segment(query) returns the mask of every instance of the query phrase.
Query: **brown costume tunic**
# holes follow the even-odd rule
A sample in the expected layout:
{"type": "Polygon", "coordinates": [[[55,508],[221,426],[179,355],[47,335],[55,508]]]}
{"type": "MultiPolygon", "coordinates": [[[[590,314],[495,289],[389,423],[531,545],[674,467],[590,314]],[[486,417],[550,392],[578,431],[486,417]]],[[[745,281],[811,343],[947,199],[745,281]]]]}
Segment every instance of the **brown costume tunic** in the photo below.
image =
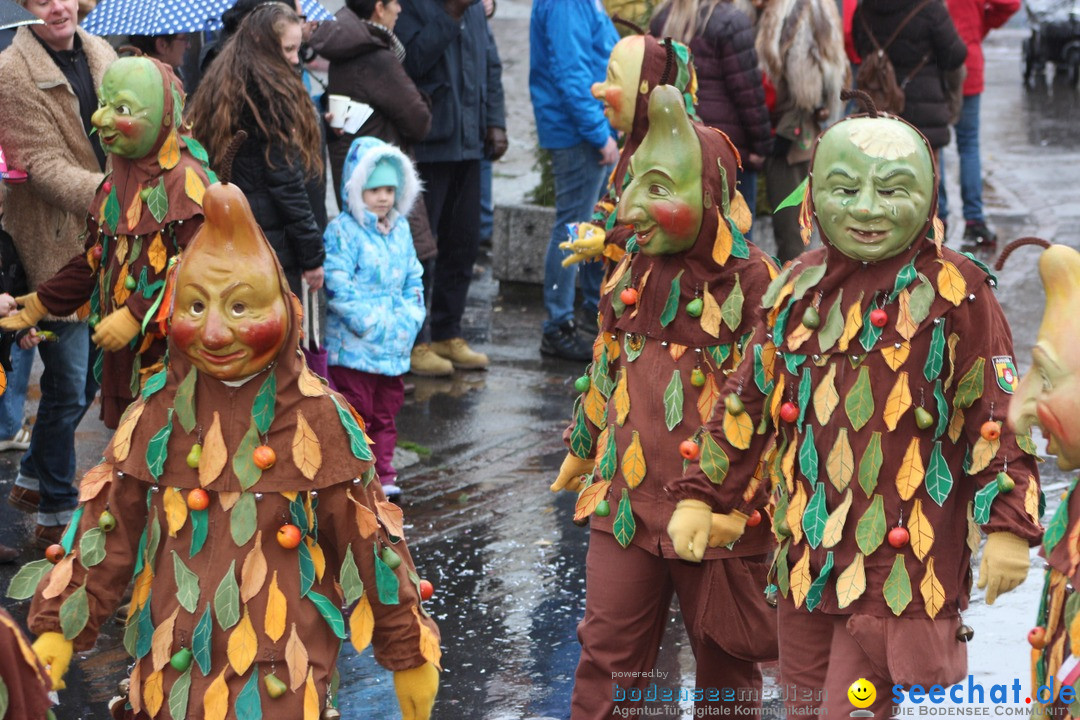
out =
{"type": "Polygon", "coordinates": [[[202,194],[212,179],[205,150],[196,141],[180,132],[183,103],[183,86],[168,66],[151,59],[161,74],[164,87],[163,125],[154,146],[146,156],[135,161],[112,155],[112,170],[101,183],[90,207],[84,252],[74,256],[50,279],[36,286],[37,297],[51,314],[64,317],[89,304],[89,313],[93,321],[126,306],[145,330],[120,351],[100,353],[94,372],[101,385],[101,416],[107,427],[115,429],[124,410],[136,397],[145,374],[139,371],[151,368],[162,359],[166,345],[160,329],[142,322],[160,304],[169,260],[183,249],[202,223],[202,194]]]}
{"type": "Polygon", "coordinates": [[[366,436],[347,402],[307,369],[298,347],[299,322],[296,318],[275,363],[237,387],[198,373],[174,346],[166,369],[148,380],[140,398],[129,408],[101,463],[82,479],[80,507],[63,541],[70,554],[42,578],[31,608],[29,624],[33,632],[62,631],[80,651],[92,647],[101,623],[113,614],[132,575],[136,582],[124,644],[137,660],[131,678],[130,706],[152,717],[231,719],[261,704],[264,717],[315,719],[322,710],[347,621],[356,645],[373,638],[376,660],[392,671],[438,661],[438,630],[418,602],[418,578],[404,541],[400,509],[386,500],[374,475],[366,436]],[[274,538],[284,522],[298,526],[306,538],[296,549],[285,549],[274,538]],[[276,464],[260,473],[252,459],[252,449],[262,443],[276,451],[276,464]],[[185,496],[202,485],[210,492],[209,509],[188,510],[185,496]],[[270,699],[262,679],[272,672],[295,691],[270,699]],[[182,647],[194,651],[193,663],[183,674],[168,661],[182,647]],[[117,518],[116,528],[105,534],[98,527],[99,517],[106,508],[117,518]],[[194,443],[200,440],[203,448],[198,471],[184,461],[194,443]],[[390,545],[403,561],[392,571],[378,554],[390,545]],[[340,610],[360,599],[348,621],[340,610]]]}

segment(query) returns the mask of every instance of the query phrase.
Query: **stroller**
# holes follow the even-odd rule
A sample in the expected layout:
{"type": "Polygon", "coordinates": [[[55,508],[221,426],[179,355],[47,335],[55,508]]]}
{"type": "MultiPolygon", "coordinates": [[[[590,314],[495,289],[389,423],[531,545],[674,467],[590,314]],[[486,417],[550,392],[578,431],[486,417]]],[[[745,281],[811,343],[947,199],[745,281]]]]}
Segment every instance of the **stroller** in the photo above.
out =
{"type": "Polygon", "coordinates": [[[1056,71],[1067,74],[1068,83],[1075,88],[1080,77],[1080,0],[1026,0],[1025,6],[1032,34],[1022,42],[1024,84],[1029,85],[1035,80],[1045,80],[1045,69],[1048,62],[1053,63],[1056,71]]]}

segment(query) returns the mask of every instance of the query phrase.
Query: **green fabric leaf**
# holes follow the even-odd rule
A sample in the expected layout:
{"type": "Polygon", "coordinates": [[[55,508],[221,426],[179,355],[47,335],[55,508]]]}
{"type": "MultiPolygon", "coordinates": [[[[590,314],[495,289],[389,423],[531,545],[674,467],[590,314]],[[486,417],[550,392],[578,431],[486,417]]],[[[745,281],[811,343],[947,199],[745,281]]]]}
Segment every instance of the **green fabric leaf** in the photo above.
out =
{"type": "Polygon", "coordinates": [[[170,88],[173,102],[173,115],[172,122],[177,131],[178,135],[183,123],[183,110],[184,102],[180,94],[175,85],[170,88]]]}
{"type": "Polygon", "coordinates": [[[937,414],[937,424],[935,428],[934,435],[935,440],[939,438],[946,432],[949,422],[949,408],[943,391],[941,379],[935,380],[933,396],[935,402],[937,414]]]}
{"type": "Polygon", "coordinates": [[[339,420],[346,431],[350,439],[350,449],[353,455],[358,459],[362,461],[372,461],[374,457],[364,437],[363,433],[349,411],[341,405],[336,397],[331,396],[337,410],[339,416],[339,420]]]}
{"type": "Polygon", "coordinates": [[[731,354],[731,344],[712,345],[706,348],[716,364],[717,368],[723,366],[727,361],[731,354]]]}
{"type": "Polygon", "coordinates": [[[93,367],[93,374],[96,382],[100,385],[102,379],[103,369],[103,362],[104,354],[101,350],[92,351],[96,355],[93,367]]]}
{"type": "Polygon", "coordinates": [[[349,544],[344,558],[342,562],[339,578],[343,591],[346,606],[351,605],[355,602],[358,601],[364,590],[364,586],[359,573],[352,550],[352,545],[349,544]]]}
{"type": "Polygon", "coordinates": [[[129,389],[133,397],[137,397],[140,393],[141,373],[141,368],[142,356],[137,354],[133,357],[131,375],[129,383],[129,389]]]}
{"type": "MultiPolygon", "coordinates": [[[[733,240],[731,255],[732,257],[742,259],[749,259],[749,247],[745,237],[731,218],[725,213],[732,234],[733,240]]],[[[725,202],[728,201],[726,192],[724,194],[725,202]]]]}
{"type": "Polygon", "coordinates": [[[710,433],[706,432],[701,435],[699,464],[701,469],[712,483],[719,485],[724,482],[730,466],[729,459],[723,449],[714,439],[710,433]]]}
{"type": "Polygon", "coordinates": [[[822,353],[827,353],[842,335],[844,326],[844,320],[842,304],[843,294],[842,290],[838,293],[837,298],[828,311],[825,321],[820,327],[817,334],[819,346],[822,353]]]}
{"type": "Polygon", "coordinates": [[[168,705],[170,714],[173,720],[185,720],[187,717],[187,710],[190,691],[192,668],[189,666],[187,670],[175,680],[170,690],[168,698],[168,705]]]}
{"type": "Polygon", "coordinates": [[[253,493],[245,492],[240,495],[230,512],[230,534],[238,547],[243,547],[252,539],[257,527],[257,518],[256,501],[253,493]]]}
{"type": "Polygon", "coordinates": [[[818,576],[812,583],[807,593],[805,601],[807,611],[812,612],[820,603],[832,569],[834,565],[834,554],[830,550],[818,576]]]}
{"type": "Polygon", "coordinates": [[[261,720],[263,716],[259,690],[259,678],[258,665],[254,665],[246,682],[236,698],[234,708],[237,720],[261,720]]]}
{"type": "Polygon", "coordinates": [[[789,592],[790,574],[788,563],[788,544],[786,543],[778,550],[775,562],[776,572],[776,579],[778,588],[784,597],[788,597],[789,592]]]}
{"type": "Polygon", "coordinates": [[[89,619],[89,607],[86,586],[82,585],[75,590],[63,601],[58,612],[61,629],[65,639],[72,640],[78,636],[85,627],[89,619]]]}
{"type": "Polygon", "coordinates": [[[605,343],[602,349],[599,357],[592,370],[591,380],[601,394],[605,399],[609,398],[614,388],[615,383],[610,374],[609,361],[607,353],[607,347],[605,343]]]}
{"type": "Polygon", "coordinates": [[[165,370],[161,370],[148,378],[142,390],[142,397],[144,400],[149,398],[164,387],[167,381],[167,374],[165,370]]]}
{"type": "Polygon", "coordinates": [[[809,177],[807,177],[785,198],[773,209],[773,215],[784,209],[801,206],[808,187],[809,177]]]}
{"type": "Polygon", "coordinates": [[[921,283],[911,291],[909,304],[909,308],[912,319],[917,325],[920,324],[928,317],[931,306],[936,296],[936,291],[924,274],[919,273],[918,277],[921,283]]]}
{"type": "Polygon", "coordinates": [[[104,207],[104,213],[103,217],[104,223],[115,234],[118,230],[118,224],[120,216],[120,206],[118,200],[117,192],[115,186],[110,189],[104,207]]]}
{"type": "Polygon", "coordinates": [[[382,560],[376,544],[374,549],[375,559],[376,583],[379,601],[384,605],[395,605],[399,604],[399,581],[394,571],[382,560]]]}
{"type": "Polygon", "coordinates": [[[298,494],[296,498],[290,501],[289,509],[291,522],[301,530],[302,537],[306,537],[309,531],[306,513],[302,496],[298,494]]]}
{"type": "Polygon", "coordinates": [[[144,608],[135,610],[131,617],[127,621],[122,640],[123,647],[130,657],[136,658],[139,623],[143,612],[149,612],[149,608],[145,605],[144,608]]]}
{"type": "Polygon", "coordinates": [[[90,568],[100,563],[105,557],[105,533],[99,528],[94,527],[88,530],[84,533],[80,539],[79,548],[79,561],[86,568],[90,568]]]}
{"type": "Polygon", "coordinates": [[[805,477],[812,482],[817,482],[818,478],[819,462],[819,456],[814,440],[813,425],[806,427],[806,433],[801,442],[798,452],[799,466],[800,470],[805,477]]]}
{"type": "Polygon", "coordinates": [[[226,630],[234,626],[240,620],[239,597],[239,587],[235,575],[235,558],[231,563],[228,570],[220,582],[215,593],[213,601],[214,613],[222,630],[226,630]]]}
{"type": "Polygon", "coordinates": [[[152,604],[152,590],[150,591],[139,615],[136,631],[135,652],[135,657],[140,659],[150,652],[152,645],[152,638],[154,627],[151,608],[152,604]]]}
{"type": "Polygon", "coordinates": [[[662,327],[667,327],[674,319],[678,310],[680,294],[680,280],[684,271],[680,270],[676,276],[672,279],[668,297],[660,317],[660,322],[662,327]]]}
{"type": "MultiPolygon", "coordinates": [[[[763,361],[763,346],[756,344],[753,349],[753,367],[755,384],[762,393],[768,395],[772,390],[775,385],[775,381],[768,381],[763,361]]],[[[767,401],[765,407],[769,407],[767,401]]]]}
{"type": "Polygon", "coordinates": [[[929,351],[924,367],[924,376],[929,383],[939,377],[943,366],[944,352],[946,346],[945,333],[945,323],[943,319],[941,321],[934,324],[929,351]]]}
{"type": "Polygon", "coordinates": [[[1031,455],[1037,459],[1041,460],[1038,453],[1038,449],[1033,440],[1030,434],[1017,434],[1015,437],[1018,447],[1024,452],[1031,455]]]}
{"type": "Polygon", "coordinates": [[[914,266],[914,259],[899,271],[895,280],[894,287],[888,298],[888,303],[892,303],[896,301],[902,291],[910,286],[917,276],[917,272],[914,266]]]}
{"type": "Polygon", "coordinates": [[[1076,476],[1072,481],[1066,495],[1062,499],[1044,533],[1043,546],[1045,555],[1049,557],[1055,546],[1064,536],[1068,527],[1068,507],[1071,495],[1080,477],[1076,476]]]}
{"type": "Polygon", "coordinates": [[[903,554],[897,554],[894,560],[893,567],[885,581],[883,588],[883,596],[894,615],[900,616],[912,599],[912,589],[903,554]]]}
{"type": "Polygon", "coordinates": [[[776,340],[778,344],[782,344],[785,337],[786,324],[789,317],[793,305],[793,301],[789,300],[786,306],[778,313],[773,326],[773,336],[776,340]]]}
{"type": "Polygon", "coordinates": [[[313,560],[308,546],[305,542],[301,542],[297,549],[299,567],[300,589],[300,596],[303,597],[307,596],[311,590],[315,579],[315,570],[313,560]]]}
{"type": "Polygon", "coordinates": [[[792,272],[800,263],[797,261],[792,261],[771,281],[762,297],[761,307],[765,309],[770,309],[774,306],[781,291],[786,284],[792,272]]]}
{"type": "Polygon", "coordinates": [[[200,594],[199,580],[197,575],[184,564],[174,549],[172,552],[175,580],[177,588],[177,599],[180,605],[189,613],[195,614],[200,594]]]}
{"type": "Polygon", "coordinates": [[[61,539],[60,543],[64,548],[66,553],[70,553],[72,548],[85,507],[84,505],[79,505],[74,512],[71,519],[68,524],[61,539]]]}
{"type": "Polygon", "coordinates": [[[587,426],[585,413],[579,398],[576,402],[575,417],[575,424],[570,437],[570,449],[575,456],[583,459],[591,456],[593,441],[587,426]]]}
{"type": "Polygon", "coordinates": [[[802,299],[805,293],[812,288],[817,286],[826,273],[826,263],[819,264],[821,265],[812,266],[803,271],[796,279],[794,283],[792,299],[793,302],[802,299]]]}
{"type": "Polygon", "coordinates": [[[153,186],[146,198],[147,207],[157,222],[161,223],[167,215],[169,207],[169,201],[164,182],[164,178],[162,178],[157,185],[153,186]]]}
{"type": "Polygon", "coordinates": [[[242,438],[232,458],[232,464],[233,470],[241,486],[245,490],[249,489],[256,484],[261,477],[262,471],[254,462],[253,455],[255,449],[261,444],[255,423],[253,419],[247,431],[242,438]]]}
{"type": "Polygon", "coordinates": [[[612,530],[617,541],[625,549],[630,543],[636,531],[636,522],[632,512],[631,503],[628,490],[623,487],[621,497],[613,524],[612,530]]]}
{"type": "Polygon", "coordinates": [[[638,358],[642,352],[647,339],[644,335],[639,335],[632,333],[627,333],[624,338],[624,351],[627,363],[632,362],[638,358]]]}
{"type": "MultiPolygon", "coordinates": [[[[928,495],[941,507],[949,495],[953,486],[953,478],[949,467],[943,456],[941,447],[942,443],[938,441],[934,443],[930,460],[927,467],[924,482],[928,495]]],[[[996,483],[992,483],[996,488],[996,483]]]]}
{"type": "Polygon", "coordinates": [[[174,407],[177,419],[185,432],[190,433],[194,430],[196,423],[194,400],[194,394],[198,372],[194,366],[177,388],[174,400],[174,407]]]}
{"type": "Polygon", "coordinates": [[[155,482],[159,481],[168,453],[168,444],[173,425],[172,421],[173,409],[169,408],[167,422],[149,441],[147,445],[146,456],[147,467],[155,482]]]}
{"type": "Polygon", "coordinates": [[[864,451],[858,467],[858,482],[868,499],[876,487],[880,470],[883,460],[881,445],[881,432],[875,431],[871,436],[864,451]]]}
{"type": "Polygon", "coordinates": [[[666,426],[669,431],[674,429],[683,420],[683,411],[684,397],[682,381],[679,370],[675,369],[663,395],[666,426]]]}
{"type": "Polygon", "coordinates": [[[253,402],[252,411],[252,417],[256,428],[261,435],[266,435],[274,418],[277,389],[276,374],[271,370],[261,386],[253,402]]]}
{"type": "Polygon", "coordinates": [[[797,375],[799,367],[803,365],[806,359],[805,355],[790,353],[783,353],[786,369],[790,375],[797,375]]]}
{"type": "Polygon", "coordinates": [[[37,586],[46,573],[54,566],[45,558],[22,565],[10,582],[7,589],[7,597],[14,600],[24,600],[33,597],[37,586]]]}
{"type": "Polygon", "coordinates": [[[341,639],[346,639],[345,626],[344,619],[340,610],[337,606],[326,597],[316,591],[311,591],[307,597],[313,602],[336,636],[341,639]]]}
{"type": "Polygon", "coordinates": [[[192,638],[192,648],[195,660],[203,676],[207,676],[211,670],[211,648],[212,630],[211,607],[208,601],[204,612],[194,630],[192,638]]]}
{"type": "Polygon", "coordinates": [[[987,274],[992,285],[997,285],[997,276],[992,273],[990,267],[988,266],[978,258],[968,251],[960,253],[970,260],[985,273],[987,274]]]}
{"type": "Polygon", "coordinates": [[[733,333],[738,328],[742,321],[743,307],[745,298],[741,287],[739,273],[735,273],[735,283],[721,307],[721,314],[722,320],[733,333]]]}
{"type": "Polygon", "coordinates": [[[874,401],[869,369],[865,365],[859,369],[858,378],[844,400],[845,411],[854,430],[858,431],[870,420],[874,412],[874,401]]]}
{"type": "Polygon", "coordinates": [[[862,326],[859,337],[860,343],[866,351],[871,351],[881,336],[884,329],[873,325],[870,321],[870,314],[875,308],[871,302],[865,312],[862,319],[862,326]]]}
{"type": "Polygon", "coordinates": [[[204,147],[194,138],[186,135],[182,137],[182,141],[189,151],[191,155],[204,164],[209,164],[209,159],[208,154],[204,147]]]}
{"type": "Polygon", "coordinates": [[[856,542],[861,552],[866,556],[872,554],[881,544],[884,539],[886,528],[886,523],[883,505],[883,496],[875,494],[870,506],[861,517],[856,527],[856,542]]]}
{"type": "Polygon", "coordinates": [[[156,511],[151,522],[145,556],[144,564],[153,566],[160,541],[161,531],[160,523],[156,511]]]}
{"type": "Polygon", "coordinates": [[[820,545],[829,513],[826,504],[826,494],[824,483],[817,481],[814,493],[808,502],[802,517],[802,524],[805,537],[810,546],[815,549],[820,545]]]}
{"type": "Polygon", "coordinates": [[[984,380],[985,358],[979,356],[959,381],[953,401],[954,406],[958,408],[968,408],[983,395],[984,387],[984,380]]]}
{"type": "Polygon", "coordinates": [[[799,413],[797,421],[797,426],[800,432],[803,430],[804,422],[807,411],[810,406],[810,402],[812,390],[812,385],[810,371],[809,367],[804,366],[798,392],[799,413]]]}
{"type": "Polygon", "coordinates": [[[617,450],[614,430],[609,431],[603,456],[599,458],[598,469],[601,478],[606,481],[611,481],[618,466],[617,450]]]}
{"type": "Polygon", "coordinates": [[[990,518],[990,513],[993,502],[998,495],[1000,491],[996,480],[992,480],[974,494],[974,520],[976,524],[981,525],[988,523],[990,518]]]}
{"type": "Polygon", "coordinates": [[[195,556],[202,548],[207,538],[208,526],[208,510],[195,510],[189,512],[192,528],[192,532],[189,558],[195,556]]]}

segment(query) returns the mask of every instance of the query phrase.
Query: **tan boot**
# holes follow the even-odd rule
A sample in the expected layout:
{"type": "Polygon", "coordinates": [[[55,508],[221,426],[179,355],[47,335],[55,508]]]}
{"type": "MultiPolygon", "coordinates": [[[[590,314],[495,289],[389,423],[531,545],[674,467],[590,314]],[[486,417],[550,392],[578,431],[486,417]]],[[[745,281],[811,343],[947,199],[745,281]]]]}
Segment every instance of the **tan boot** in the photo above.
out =
{"type": "Polygon", "coordinates": [[[413,347],[410,358],[410,372],[416,376],[432,377],[449,376],[453,374],[454,367],[452,363],[432,351],[431,345],[423,343],[413,347]]]}
{"type": "Polygon", "coordinates": [[[453,338],[445,341],[436,341],[431,343],[431,350],[437,355],[450,361],[454,368],[463,370],[486,369],[490,363],[486,354],[472,350],[463,338],[453,338]]]}

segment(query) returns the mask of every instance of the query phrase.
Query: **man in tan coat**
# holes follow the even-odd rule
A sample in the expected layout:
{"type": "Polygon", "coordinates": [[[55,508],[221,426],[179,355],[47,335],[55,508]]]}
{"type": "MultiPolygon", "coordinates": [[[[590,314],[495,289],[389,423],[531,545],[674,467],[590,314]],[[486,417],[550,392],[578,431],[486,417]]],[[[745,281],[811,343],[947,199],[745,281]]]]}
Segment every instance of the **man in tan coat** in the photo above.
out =
{"type": "MultiPolygon", "coordinates": [[[[97,107],[96,90],[107,67],[117,57],[106,42],[77,29],[78,0],[52,0],[46,3],[17,0],[45,23],[20,29],[10,47],[0,55],[0,140],[11,166],[28,172],[28,182],[10,187],[2,226],[11,234],[26,270],[30,289],[54,274],[69,258],[82,250],[81,236],[91,200],[103,178],[104,152],[90,137],[90,116],[97,107]]],[[[73,317],[43,322],[38,326],[55,333],[59,342],[43,344],[38,348],[45,368],[42,380],[42,397],[30,447],[23,460],[9,502],[21,510],[37,513],[36,539],[45,546],[57,541],[79,499],[72,483],[75,467],[74,432],[97,388],[89,372],[90,342],[86,325],[73,317]]]]}

